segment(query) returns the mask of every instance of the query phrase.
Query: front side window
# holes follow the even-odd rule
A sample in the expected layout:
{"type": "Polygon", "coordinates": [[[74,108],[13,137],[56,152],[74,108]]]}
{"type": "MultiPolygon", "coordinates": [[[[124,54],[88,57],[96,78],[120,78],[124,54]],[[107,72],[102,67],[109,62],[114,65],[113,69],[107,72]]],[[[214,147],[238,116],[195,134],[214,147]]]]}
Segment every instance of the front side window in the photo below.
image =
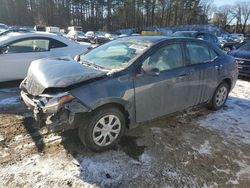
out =
{"type": "Polygon", "coordinates": [[[190,59],[190,63],[193,64],[205,63],[211,60],[216,56],[215,52],[213,52],[211,48],[211,51],[207,46],[199,44],[191,43],[190,43],[186,45],[188,54],[190,59]]]}
{"type": "Polygon", "coordinates": [[[161,48],[155,52],[144,61],[142,67],[146,67],[148,66],[150,67],[159,69],[161,71],[168,70],[180,67],[183,67],[182,52],[180,44],[171,44],[161,48]]]}
{"type": "Polygon", "coordinates": [[[27,39],[29,40],[24,40],[16,42],[13,43],[8,45],[3,48],[2,53],[6,54],[21,53],[38,52],[44,52],[49,50],[49,40],[43,39],[27,39]]]}
{"type": "Polygon", "coordinates": [[[90,65],[97,66],[108,69],[121,69],[125,68],[131,64],[135,59],[141,55],[148,49],[149,49],[152,44],[151,42],[136,40],[118,40],[110,42],[109,42],[100,46],[96,48],[95,48],[86,54],[84,54],[80,56],[80,60],[82,63],[86,63],[90,65]]]}

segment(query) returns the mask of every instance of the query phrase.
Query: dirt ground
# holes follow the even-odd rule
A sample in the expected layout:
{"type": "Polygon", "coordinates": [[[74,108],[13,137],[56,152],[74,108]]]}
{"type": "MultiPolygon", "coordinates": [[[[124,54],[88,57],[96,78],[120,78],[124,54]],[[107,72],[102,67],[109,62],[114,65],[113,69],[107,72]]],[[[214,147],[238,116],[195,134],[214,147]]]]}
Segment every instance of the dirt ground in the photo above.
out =
{"type": "Polygon", "coordinates": [[[149,122],[135,129],[128,130],[117,147],[113,150],[101,153],[94,153],[89,151],[81,145],[76,131],[49,134],[44,130],[38,131],[32,128],[34,121],[30,114],[20,100],[17,87],[0,89],[0,187],[122,187],[238,187],[250,187],[250,80],[238,80],[236,86],[232,92],[224,108],[216,112],[210,111],[205,108],[198,108],[181,113],[171,117],[163,118],[149,122]]]}

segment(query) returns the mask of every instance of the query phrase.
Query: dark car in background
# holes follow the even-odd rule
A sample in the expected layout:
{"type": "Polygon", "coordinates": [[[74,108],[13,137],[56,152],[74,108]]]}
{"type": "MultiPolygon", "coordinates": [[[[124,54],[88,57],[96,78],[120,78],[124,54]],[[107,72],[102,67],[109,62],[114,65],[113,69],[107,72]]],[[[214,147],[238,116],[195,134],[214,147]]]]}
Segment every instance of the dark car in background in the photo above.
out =
{"type": "Polygon", "coordinates": [[[91,43],[98,44],[102,44],[110,40],[108,39],[110,38],[105,37],[105,33],[100,31],[89,31],[87,32],[86,32],[85,36],[89,39],[91,43]]]}
{"type": "Polygon", "coordinates": [[[46,124],[51,131],[72,129],[78,128],[80,140],[90,149],[96,151],[103,151],[109,149],[115,145],[124,132],[125,128],[132,128],[143,122],[192,107],[200,105],[208,105],[215,110],[222,108],[226,101],[230,91],[234,87],[238,74],[237,68],[234,58],[224,53],[217,47],[205,41],[189,38],[170,38],[158,36],[137,36],[117,39],[97,47],[92,50],[73,59],[66,58],[43,59],[32,62],[26,78],[20,86],[22,98],[28,107],[33,110],[35,119],[46,124]]]}
{"type": "Polygon", "coordinates": [[[244,44],[237,49],[229,52],[228,54],[233,56],[234,57],[235,57],[237,64],[238,62],[239,75],[243,76],[250,77],[250,41],[248,41],[248,42],[244,44]]]}
{"type": "Polygon", "coordinates": [[[234,38],[228,37],[219,37],[219,46],[223,51],[228,52],[237,48],[238,45],[239,47],[240,43],[234,40],[232,39],[234,38]]]}
{"type": "Polygon", "coordinates": [[[213,34],[199,31],[177,31],[171,35],[174,37],[188,37],[200,39],[207,41],[214,44],[219,45],[219,41],[217,37],[214,35],[213,34]]]}

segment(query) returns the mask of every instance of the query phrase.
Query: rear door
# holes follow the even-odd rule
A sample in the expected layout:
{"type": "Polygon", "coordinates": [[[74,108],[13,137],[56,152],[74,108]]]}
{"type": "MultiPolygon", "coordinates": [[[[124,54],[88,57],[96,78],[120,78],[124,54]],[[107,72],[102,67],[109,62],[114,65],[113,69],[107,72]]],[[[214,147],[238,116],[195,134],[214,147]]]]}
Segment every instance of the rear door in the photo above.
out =
{"type": "Polygon", "coordinates": [[[186,42],[186,54],[188,58],[189,62],[189,67],[188,65],[189,73],[188,77],[189,83],[188,103],[192,106],[200,104],[205,102],[211,99],[214,91],[217,86],[221,69],[223,68],[218,59],[218,56],[214,50],[208,45],[204,43],[200,42],[186,42]]]}
{"type": "Polygon", "coordinates": [[[186,108],[188,105],[186,97],[188,90],[188,83],[186,69],[184,60],[183,55],[183,47],[181,43],[174,43],[170,44],[166,44],[162,46],[146,58],[142,63],[139,68],[150,67],[159,69],[160,72],[159,75],[152,76],[142,73],[138,73],[134,81],[135,92],[135,96],[136,118],[137,122],[141,122],[165,115],[186,108]]]}
{"type": "Polygon", "coordinates": [[[16,80],[25,78],[28,69],[30,65],[31,61],[38,59],[43,58],[50,56],[49,47],[49,39],[33,38],[27,38],[25,39],[19,40],[11,43],[2,47],[2,51],[0,55],[0,81],[5,81],[16,80]]]}

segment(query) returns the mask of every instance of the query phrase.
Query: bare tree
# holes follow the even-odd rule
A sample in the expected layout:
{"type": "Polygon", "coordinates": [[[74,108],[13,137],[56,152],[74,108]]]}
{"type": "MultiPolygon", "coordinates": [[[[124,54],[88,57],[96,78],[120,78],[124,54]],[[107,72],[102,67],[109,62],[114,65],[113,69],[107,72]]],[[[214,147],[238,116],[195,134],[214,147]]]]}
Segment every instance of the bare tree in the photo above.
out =
{"type": "Polygon", "coordinates": [[[250,2],[244,1],[246,2],[241,2],[241,8],[242,6],[241,10],[242,18],[241,16],[242,22],[242,28],[241,32],[245,34],[246,26],[248,21],[250,17],[250,2]]]}

